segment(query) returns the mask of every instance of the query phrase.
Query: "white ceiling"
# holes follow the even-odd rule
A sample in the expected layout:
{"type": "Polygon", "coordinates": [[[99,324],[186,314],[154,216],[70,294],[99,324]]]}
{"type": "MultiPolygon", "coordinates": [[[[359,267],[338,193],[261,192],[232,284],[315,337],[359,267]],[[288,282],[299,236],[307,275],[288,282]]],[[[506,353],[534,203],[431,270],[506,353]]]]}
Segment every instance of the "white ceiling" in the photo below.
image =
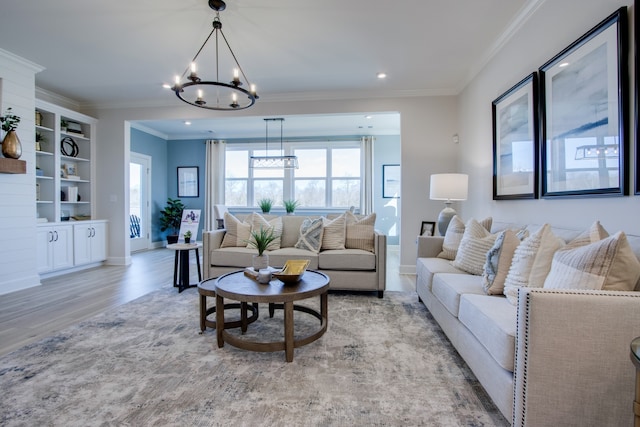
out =
{"type": "MultiPolygon", "coordinates": [[[[248,78],[256,84],[261,101],[300,99],[334,99],[457,94],[539,0],[401,0],[393,2],[378,0],[325,0],[321,2],[306,0],[227,0],[227,9],[220,14],[225,34],[248,78]],[[376,73],[383,71],[389,75],[385,80],[376,79],[376,73]]],[[[62,0],[50,1],[0,0],[0,47],[46,68],[35,77],[38,87],[76,101],[80,109],[182,105],[174,94],[160,85],[172,82],[173,75],[182,73],[210,31],[214,14],[205,0],[148,0],[110,1],[62,0]]],[[[381,116],[379,124],[356,116],[348,123],[336,120],[335,116],[326,116],[307,123],[306,127],[327,130],[331,121],[349,129],[368,125],[390,133],[390,121],[399,126],[399,120],[381,116]]],[[[143,125],[169,136],[185,135],[184,122],[152,121],[143,125]]],[[[190,133],[217,132],[217,137],[232,137],[221,121],[192,124],[190,133]]],[[[254,124],[241,121],[248,133],[264,135],[262,116],[254,124]]],[[[284,130],[294,132],[297,125],[293,117],[287,117],[284,130]]]]}

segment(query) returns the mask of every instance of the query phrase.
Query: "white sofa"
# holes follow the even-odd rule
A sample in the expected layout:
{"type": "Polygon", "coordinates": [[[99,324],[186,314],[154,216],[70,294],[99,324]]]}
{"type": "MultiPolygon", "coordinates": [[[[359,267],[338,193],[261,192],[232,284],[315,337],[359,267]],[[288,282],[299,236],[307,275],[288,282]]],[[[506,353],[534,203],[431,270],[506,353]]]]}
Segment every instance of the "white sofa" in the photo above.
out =
{"type": "MultiPolygon", "coordinates": [[[[308,259],[310,263],[308,268],[322,272],[328,275],[330,279],[330,289],[337,290],[364,291],[375,291],[382,299],[386,285],[386,235],[374,229],[372,237],[373,242],[373,252],[365,250],[352,248],[328,250],[323,250],[318,253],[294,247],[299,238],[300,228],[306,216],[300,215],[282,215],[283,228],[281,238],[281,248],[264,252],[269,255],[269,264],[274,267],[281,267],[287,260],[308,259]]],[[[221,247],[226,229],[203,231],[203,264],[205,278],[214,278],[226,273],[242,269],[252,264],[252,257],[258,252],[254,249],[243,246],[233,247],[221,247]]],[[[274,219],[275,215],[264,215],[265,219],[274,219]]],[[[242,215],[237,215],[239,219],[244,219],[242,215]]]]}
{"type": "MultiPolygon", "coordinates": [[[[436,257],[442,250],[443,237],[418,237],[417,293],[456,349],[466,362],[501,412],[515,426],[632,426],[634,417],[633,408],[635,384],[635,369],[630,360],[630,341],[640,335],[640,292],[569,290],[555,290],[540,288],[521,288],[518,293],[517,307],[503,296],[487,295],[483,289],[481,277],[468,274],[454,267],[449,260],[436,257]]],[[[581,231],[553,228],[553,233],[569,242],[581,231]]],[[[640,258],[640,237],[626,235],[636,256],[640,258]]],[[[492,226],[493,232],[517,225],[499,223],[492,226]]],[[[535,231],[541,226],[529,225],[528,230],[535,231]]]]}

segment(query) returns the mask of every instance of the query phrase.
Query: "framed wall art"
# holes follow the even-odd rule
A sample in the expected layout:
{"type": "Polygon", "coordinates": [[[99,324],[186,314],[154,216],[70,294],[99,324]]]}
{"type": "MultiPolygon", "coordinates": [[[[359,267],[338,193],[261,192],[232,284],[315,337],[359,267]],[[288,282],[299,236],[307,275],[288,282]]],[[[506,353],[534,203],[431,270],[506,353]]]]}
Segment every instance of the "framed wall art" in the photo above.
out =
{"type": "Polygon", "coordinates": [[[199,197],[199,166],[193,166],[191,167],[177,167],[177,189],[178,197],[182,197],[186,198],[191,197],[199,197]]]}
{"type": "Polygon", "coordinates": [[[383,188],[383,198],[400,198],[400,164],[388,164],[382,166],[383,168],[382,174],[383,188]]]}
{"type": "Polygon", "coordinates": [[[538,150],[539,146],[538,129],[538,81],[536,73],[532,73],[492,102],[493,132],[493,200],[520,199],[532,199],[537,197],[538,191],[538,150]]]}
{"type": "Polygon", "coordinates": [[[640,19],[635,11],[637,11],[639,2],[634,0],[634,36],[635,40],[634,45],[634,97],[634,108],[635,112],[634,116],[635,136],[635,194],[640,196],[640,172],[638,168],[640,165],[640,136],[639,138],[640,124],[638,118],[638,114],[640,107],[640,91],[638,86],[640,83],[640,63],[638,42],[640,44],[640,19]]]}
{"type": "Polygon", "coordinates": [[[627,17],[626,6],[611,15],[540,68],[542,140],[541,157],[542,197],[606,195],[628,195],[628,125],[627,17]]]}

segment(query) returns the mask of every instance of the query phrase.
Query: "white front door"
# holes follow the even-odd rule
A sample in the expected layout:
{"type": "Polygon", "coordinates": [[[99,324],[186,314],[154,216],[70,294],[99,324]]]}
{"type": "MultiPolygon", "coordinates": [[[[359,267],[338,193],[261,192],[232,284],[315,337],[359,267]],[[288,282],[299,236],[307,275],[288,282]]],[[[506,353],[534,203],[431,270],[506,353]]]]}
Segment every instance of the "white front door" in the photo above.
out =
{"type": "Polygon", "coordinates": [[[130,247],[130,252],[145,250],[151,248],[151,215],[150,210],[151,188],[151,156],[130,152],[130,200],[129,204],[130,224],[129,231],[131,240],[130,247]]]}

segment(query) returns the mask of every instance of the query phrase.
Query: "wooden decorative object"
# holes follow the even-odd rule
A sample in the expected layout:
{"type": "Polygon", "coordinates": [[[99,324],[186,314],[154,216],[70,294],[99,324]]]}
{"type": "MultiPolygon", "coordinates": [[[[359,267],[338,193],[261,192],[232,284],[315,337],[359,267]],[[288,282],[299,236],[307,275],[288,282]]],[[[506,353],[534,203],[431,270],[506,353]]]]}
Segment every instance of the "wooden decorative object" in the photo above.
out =
{"type": "Polygon", "coordinates": [[[8,158],[0,158],[0,173],[15,174],[26,174],[26,161],[8,158]]]}

